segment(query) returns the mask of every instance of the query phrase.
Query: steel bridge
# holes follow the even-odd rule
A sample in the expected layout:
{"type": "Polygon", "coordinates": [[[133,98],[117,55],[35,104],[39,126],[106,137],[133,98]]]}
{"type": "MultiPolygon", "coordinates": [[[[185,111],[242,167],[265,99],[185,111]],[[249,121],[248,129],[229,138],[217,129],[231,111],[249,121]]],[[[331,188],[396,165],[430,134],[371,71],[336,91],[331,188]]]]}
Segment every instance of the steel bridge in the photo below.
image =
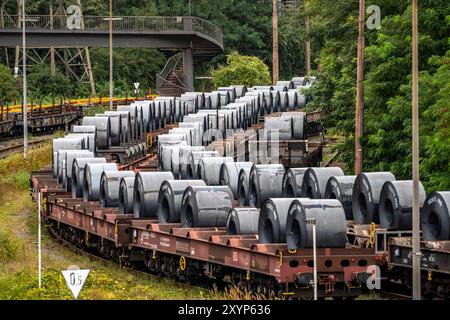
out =
{"type": "MultiPolygon", "coordinates": [[[[223,51],[223,34],[220,28],[207,21],[200,18],[179,16],[173,17],[145,16],[114,16],[112,21],[113,27],[113,47],[120,48],[154,48],[162,50],[183,50],[183,71],[186,83],[186,89],[193,90],[194,72],[194,63],[201,62],[218,54],[223,51]]],[[[109,16],[81,16],[81,25],[79,29],[70,27],[70,16],[64,15],[27,15],[25,20],[27,36],[27,48],[50,48],[81,47],[100,48],[109,46],[109,16]]],[[[9,15],[0,24],[0,47],[14,47],[22,45],[22,17],[17,15],[9,15]]]]}

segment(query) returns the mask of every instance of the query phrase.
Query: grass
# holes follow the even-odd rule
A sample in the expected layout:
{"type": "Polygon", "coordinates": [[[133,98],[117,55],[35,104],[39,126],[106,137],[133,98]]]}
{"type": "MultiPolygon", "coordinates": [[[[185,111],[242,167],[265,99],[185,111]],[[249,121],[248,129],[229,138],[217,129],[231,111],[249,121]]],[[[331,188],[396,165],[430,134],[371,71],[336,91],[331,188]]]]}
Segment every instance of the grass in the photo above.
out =
{"type": "Polygon", "coordinates": [[[222,299],[226,297],[216,292],[204,289],[192,288],[186,288],[175,282],[167,279],[155,279],[144,276],[131,274],[126,270],[112,263],[106,263],[99,260],[81,256],[53,240],[49,234],[44,231],[42,240],[43,256],[42,264],[43,270],[42,287],[38,289],[37,268],[37,206],[31,200],[28,189],[28,179],[31,171],[37,170],[50,163],[51,159],[51,144],[31,151],[28,159],[24,160],[21,154],[13,155],[0,160],[0,299],[72,299],[71,295],[60,272],[72,265],[76,265],[83,269],[87,268],[92,270],[78,299],[209,299],[213,298],[222,299]]]}

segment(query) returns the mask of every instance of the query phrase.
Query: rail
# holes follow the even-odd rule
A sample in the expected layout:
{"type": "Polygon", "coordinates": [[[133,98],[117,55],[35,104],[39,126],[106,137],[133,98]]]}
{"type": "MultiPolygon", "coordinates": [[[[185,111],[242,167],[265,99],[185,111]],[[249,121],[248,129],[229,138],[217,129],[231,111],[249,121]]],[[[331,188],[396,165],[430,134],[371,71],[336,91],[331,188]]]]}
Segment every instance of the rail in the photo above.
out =
{"type": "MultiPolygon", "coordinates": [[[[196,17],[174,16],[170,17],[152,16],[114,16],[112,21],[113,31],[137,31],[162,32],[193,31],[203,34],[215,40],[223,47],[223,33],[220,28],[210,22],[200,18],[196,17]]],[[[74,16],[58,15],[51,16],[49,15],[27,15],[25,19],[26,28],[30,30],[69,30],[74,16]]],[[[83,22],[83,31],[109,31],[109,16],[98,16],[80,15],[83,22]]],[[[18,15],[12,15],[4,19],[3,25],[0,25],[0,29],[19,29],[22,25],[22,16],[18,15]]]]}

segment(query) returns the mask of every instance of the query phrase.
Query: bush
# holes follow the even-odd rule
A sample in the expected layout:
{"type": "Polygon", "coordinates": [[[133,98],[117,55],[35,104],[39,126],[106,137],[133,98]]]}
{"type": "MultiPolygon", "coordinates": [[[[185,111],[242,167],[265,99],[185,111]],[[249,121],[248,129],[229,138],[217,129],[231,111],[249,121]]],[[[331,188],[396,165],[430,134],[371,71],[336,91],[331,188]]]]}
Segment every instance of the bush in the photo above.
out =
{"type": "Polygon", "coordinates": [[[18,251],[18,245],[16,241],[14,240],[7,234],[4,231],[0,230],[0,261],[7,261],[15,259],[16,256],[18,251]]]}
{"type": "Polygon", "coordinates": [[[237,52],[232,52],[227,59],[227,64],[223,65],[212,71],[213,82],[216,87],[235,85],[237,84],[250,86],[261,85],[266,85],[271,83],[271,79],[268,66],[263,61],[257,57],[239,55],[237,52]]]}

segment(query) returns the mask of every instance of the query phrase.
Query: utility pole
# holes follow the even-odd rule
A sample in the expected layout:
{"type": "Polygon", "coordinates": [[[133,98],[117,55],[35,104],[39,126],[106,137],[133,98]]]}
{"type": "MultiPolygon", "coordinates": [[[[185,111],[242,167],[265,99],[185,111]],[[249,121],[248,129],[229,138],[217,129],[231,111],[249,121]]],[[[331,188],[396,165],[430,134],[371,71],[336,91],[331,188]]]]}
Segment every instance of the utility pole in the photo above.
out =
{"type": "Polygon", "coordinates": [[[22,117],[23,123],[24,145],[24,152],[23,155],[26,160],[28,156],[28,138],[27,115],[27,84],[26,61],[26,36],[25,3],[26,0],[22,0],[22,43],[23,51],[22,49],[23,57],[23,76],[22,74],[23,80],[23,106],[22,117]]]}
{"type": "Polygon", "coordinates": [[[110,94],[110,109],[112,112],[113,108],[113,55],[112,34],[112,0],[109,0],[109,58],[110,76],[109,74],[110,80],[109,88],[110,94]]]}
{"type": "Polygon", "coordinates": [[[278,11],[277,13],[278,0],[273,0],[273,83],[274,85],[278,82],[279,78],[279,58],[278,39],[278,11]]]}
{"type": "Polygon", "coordinates": [[[412,159],[413,193],[413,280],[413,300],[421,300],[421,266],[420,237],[420,220],[419,197],[419,114],[419,82],[418,47],[418,0],[412,0],[412,159]]]}
{"type": "Polygon", "coordinates": [[[364,33],[365,11],[365,0],[359,0],[359,34],[358,39],[357,62],[357,73],[356,96],[355,125],[355,166],[354,170],[356,175],[360,174],[363,170],[363,155],[362,146],[360,141],[363,135],[364,123],[364,89],[363,85],[364,75],[364,56],[365,40],[364,33]]]}
{"type": "MultiPolygon", "coordinates": [[[[306,75],[309,75],[311,70],[311,42],[309,36],[309,31],[310,27],[309,22],[309,17],[306,13],[305,16],[305,32],[307,36],[306,43],[305,42],[306,54],[306,68],[305,66],[306,71],[306,75]]],[[[307,11],[309,0],[305,0],[304,4],[305,12],[308,12],[307,11]]]]}
{"type": "MultiPolygon", "coordinates": [[[[51,46],[50,49],[50,61],[51,75],[54,76],[55,76],[56,72],[55,59],[55,50],[54,46],[51,46]]],[[[53,13],[53,6],[51,2],[50,4],[50,11],[49,9],[50,15],[50,29],[53,29],[54,22],[53,13]]]]}

